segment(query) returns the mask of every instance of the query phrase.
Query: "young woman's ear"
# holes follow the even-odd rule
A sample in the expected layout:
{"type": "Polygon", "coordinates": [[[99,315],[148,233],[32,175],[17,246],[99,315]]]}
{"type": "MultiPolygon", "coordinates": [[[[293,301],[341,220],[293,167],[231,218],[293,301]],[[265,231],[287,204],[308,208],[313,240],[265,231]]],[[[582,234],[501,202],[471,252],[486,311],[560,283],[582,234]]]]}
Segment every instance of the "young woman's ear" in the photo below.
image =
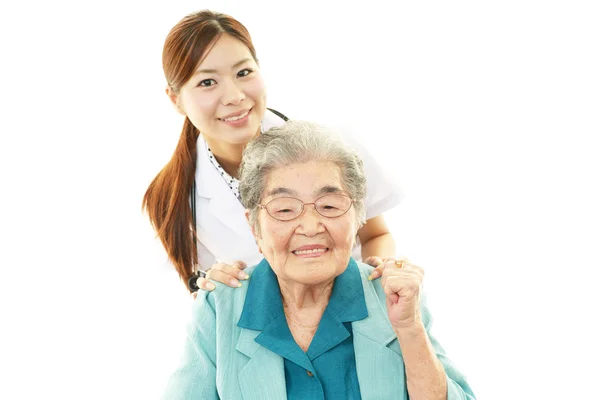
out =
{"type": "Polygon", "coordinates": [[[166,90],[165,90],[167,95],[172,103],[172,104],[178,113],[185,116],[186,114],[184,110],[182,108],[180,104],[180,96],[169,86],[167,86],[166,90]]]}

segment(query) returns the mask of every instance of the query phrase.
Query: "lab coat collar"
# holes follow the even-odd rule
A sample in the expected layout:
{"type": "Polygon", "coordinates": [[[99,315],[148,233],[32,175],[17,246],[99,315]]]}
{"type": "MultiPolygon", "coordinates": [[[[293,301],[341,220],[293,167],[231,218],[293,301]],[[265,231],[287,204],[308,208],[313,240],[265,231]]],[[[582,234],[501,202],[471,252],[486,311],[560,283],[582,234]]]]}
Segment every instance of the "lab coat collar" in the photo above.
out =
{"type": "Polygon", "coordinates": [[[197,164],[195,176],[196,182],[196,195],[205,198],[210,199],[209,208],[209,212],[225,225],[233,232],[241,232],[247,228],[247,221],[239,216],[244,214],[244,209],[240,202],[235,196],[228,185],[219,172],[209,160],[209,156],[204,138],[200,135],[197,141],[197,164]]]}

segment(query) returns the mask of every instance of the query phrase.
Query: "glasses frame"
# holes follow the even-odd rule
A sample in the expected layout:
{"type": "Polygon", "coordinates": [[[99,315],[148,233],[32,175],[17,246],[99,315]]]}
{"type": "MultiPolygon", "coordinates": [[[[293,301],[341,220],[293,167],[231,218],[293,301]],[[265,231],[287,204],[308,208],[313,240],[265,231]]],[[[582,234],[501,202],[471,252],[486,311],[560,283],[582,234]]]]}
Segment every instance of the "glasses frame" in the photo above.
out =
{"type": "Polygon", "coordinates": [[[346,214],[352,207],[356,201],[356,200],[345,194],[341,193],[329,193],[317,198],[313,203],[305,203],[301,200],[297,198],[288,196],[282,197],[278,197],[271,200],[265,204],[257,204],[257,208],[258,207],[265,210],[270,217],[276,220],[283,222],[287,222],[292,221],[302,216],[306,210],[305,206],[312,205],[317,213],[322,216],[329,219],[333,219],[338,218],[346,214]],[[347,198],[351,201],[350,205],[347,210],[338,216],[332,217],[321,214],[315,205],[319,200],[330,195],[338,196],[342,196],[347,198]],[[284,199],[291,199],[298,200],[302,205],[300,212],[297,216],[291,219],[280,219],[275,217],[268,212],[267,206],[272,202],[283,198],[284,199]]]}

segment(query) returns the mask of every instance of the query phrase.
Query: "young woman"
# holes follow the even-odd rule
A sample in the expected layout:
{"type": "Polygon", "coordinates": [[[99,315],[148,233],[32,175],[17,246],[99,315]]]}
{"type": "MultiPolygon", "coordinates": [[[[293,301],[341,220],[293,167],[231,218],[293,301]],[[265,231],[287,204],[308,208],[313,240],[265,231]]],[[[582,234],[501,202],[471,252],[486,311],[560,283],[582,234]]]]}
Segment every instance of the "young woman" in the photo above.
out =
{"type": "MultiPolygon", "coordinates": [[[[192,291],[197,287],[211,291],[216,287],[208,278],[236,287],[242,286],[238,279],[246,279],[245,266],[258,263],[262,258],[244,216],[244,209],[239,200],[237,177],[243,151],[247,143],[262,132],[285,122],[282,114],[269,110],[266,104],[266,91],[251,38],[245,27],[230,16],[210,11],[201,11],[187,16],[172,28],[165,42],[163,52],[163,67],[167,83],[166,92],[178,112],[185,116],[181,137],[172,158],[151,183],[144,196],[143,205],[154,227],[179,275],[192,291]]],[[[401,200],[402,194],[392,182],[386,180],[376,161],[356,143],[355,148],[363,160],[368,184],[366,203],[367,222],[358,232],[358,245],[354,253],[355,257],[378,267],[370,278],[379,277],[383,268],[382,258],[396,256],[395,243],[385,223],[382,213],[396,206],[401,200]]]]}

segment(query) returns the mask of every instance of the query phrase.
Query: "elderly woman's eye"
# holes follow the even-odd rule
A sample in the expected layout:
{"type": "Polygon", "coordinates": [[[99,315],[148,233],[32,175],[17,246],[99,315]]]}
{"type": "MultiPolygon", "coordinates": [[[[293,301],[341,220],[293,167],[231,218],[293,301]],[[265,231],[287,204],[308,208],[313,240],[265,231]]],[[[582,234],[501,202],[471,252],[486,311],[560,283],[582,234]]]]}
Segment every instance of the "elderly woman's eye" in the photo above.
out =
{"type": "Polygon", "coordinates": [[[328,203],[327,204],[323,204],[319,206],[319,209],[326,211],[332,211],[336,210],[341,209],[340,204],[328,203]]]}

